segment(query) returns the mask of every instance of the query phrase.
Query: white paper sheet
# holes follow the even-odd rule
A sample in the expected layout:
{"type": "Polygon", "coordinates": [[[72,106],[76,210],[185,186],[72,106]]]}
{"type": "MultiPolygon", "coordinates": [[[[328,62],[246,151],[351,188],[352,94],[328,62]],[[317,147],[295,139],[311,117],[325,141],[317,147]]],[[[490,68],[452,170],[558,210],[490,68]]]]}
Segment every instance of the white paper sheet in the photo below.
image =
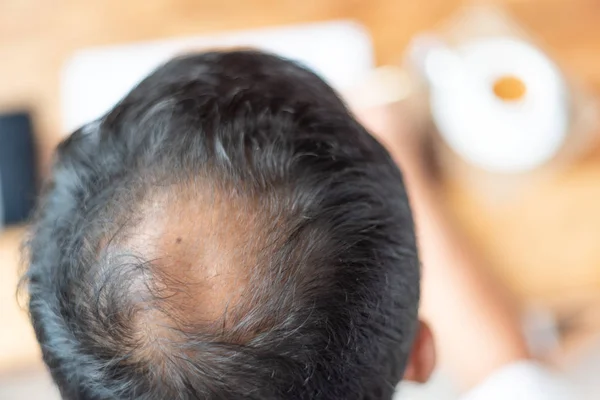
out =
{"type": "Polygon", "coordinates": [[[69,132],[90,121],[102,116],[134,86],[155,68],[173,56],[193,50],[239,46],[252,47],[275,53],[300,62],[312,69],[337,89],[343,89],[350,86],[370,70],[374,64],[371,40],[364,28],[355,22],[347,21],[330,22],[246,31],[207,36],[191,37],[81,50],[72,57],[64,67],[61,82],[61,99],[64,130],[69,132]]]}

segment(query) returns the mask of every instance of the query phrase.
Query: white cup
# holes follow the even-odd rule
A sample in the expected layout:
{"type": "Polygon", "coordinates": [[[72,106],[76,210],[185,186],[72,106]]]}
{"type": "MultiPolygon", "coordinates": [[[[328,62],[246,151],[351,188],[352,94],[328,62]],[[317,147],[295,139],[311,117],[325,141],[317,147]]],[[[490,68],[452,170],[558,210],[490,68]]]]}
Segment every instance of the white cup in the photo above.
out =
{"type": "Polygon", "coordinates": [[[430,85],[430,105],[433,119],[441,136],[451,149],[468,163],[491,172],[521,172],[530,170],[545,164],[557,154],[565,142],[569,129],[569,109],[568,88],[558,68],[542,51],[525,42],[511,38],[497,37],[468,41],[452,50],[441,44],[429,47],[422,60],[423,72],[430,85]]]}

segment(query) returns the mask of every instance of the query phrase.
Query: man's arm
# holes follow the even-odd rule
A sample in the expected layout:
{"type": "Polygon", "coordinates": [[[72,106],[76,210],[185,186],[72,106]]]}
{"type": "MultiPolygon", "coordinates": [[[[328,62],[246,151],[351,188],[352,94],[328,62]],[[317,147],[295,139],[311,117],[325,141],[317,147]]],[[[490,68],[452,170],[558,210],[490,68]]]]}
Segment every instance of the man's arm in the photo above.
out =
{"type": "MultiPolygon", "coordinates": [[[[438,194],[422,153],[422,137],[411,124],[402,104],[382,100],[381,105],[361,108],[356,113],[359,119],[387,148],[403,171],[416,223],[420,254],[423,264],[423,291],[421,312],[424,319],[429,321],[434,330],[442,369],[467,392],[465,400],[523,399],[534,400],[577,399],[562,381],[531,359],[523,333],[518,310],[514,308],[498,286],[481,267],[483,263],[449,220],[438,194]]],[[[389,92],[396,89],[393,82],[386,82],[376,78],[369,81],[370,99],[395,99],[395,94],[389,92]]]]}

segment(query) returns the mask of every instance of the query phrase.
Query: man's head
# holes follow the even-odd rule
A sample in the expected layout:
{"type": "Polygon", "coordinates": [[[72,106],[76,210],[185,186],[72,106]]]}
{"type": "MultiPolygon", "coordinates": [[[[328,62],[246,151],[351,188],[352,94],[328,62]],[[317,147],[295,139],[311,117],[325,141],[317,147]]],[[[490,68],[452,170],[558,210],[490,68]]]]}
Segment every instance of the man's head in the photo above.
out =
{"type": "Polygon", "coordinates": [[[419,268],[412,219],[400,173],[385,150],[353,118],[332,90],[314,74],[292,63],[270,55],[247,51],[194,55],[173,60],[150,75],[103,118],[80,129],[60,145],[51,178],[38,210],[30,243],[29,291],[32,322],[50,370],[65,399],[389,399],[411,359],[410,372],[421,378],[430,371],[419,351],[411,351],[418,331],[419,268]]]}

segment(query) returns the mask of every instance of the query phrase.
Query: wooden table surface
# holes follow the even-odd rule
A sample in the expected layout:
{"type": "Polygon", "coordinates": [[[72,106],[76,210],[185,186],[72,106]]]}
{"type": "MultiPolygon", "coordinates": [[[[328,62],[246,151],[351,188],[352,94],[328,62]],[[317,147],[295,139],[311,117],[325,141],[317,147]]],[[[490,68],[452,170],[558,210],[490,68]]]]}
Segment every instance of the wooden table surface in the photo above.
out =
{"type": "MultiPolygon", "coordinates": [[[[406,0],[197,0],[128,0],[79,1],[69,0],[2,0],[0,4],[0,109],[28,108],[33,111],[42,168],[47,167],[52,150],[60,138],[59,81],[60,67],[71,53],[83,47],[206,33],[210,32],[331,19],[350,18],[363,23],[371,33],[379,64],[395,63],[399,60],[412,35],[420,31],[431,28],[467,1],[457,0],[410,1],[406,0]]],[[[556,305],[557,310],[566,307],[563,299],[575,299],[568,304],[589,304],[600,289],[600,206],[600,154],[582,160],[550,181],[529,188],[526,198],[492,211],[486,210],[458,185],[448,185],[447,193],[456,215],[468,234],[492,262],[494,269],[524,300],[556,305]]],[[[600,0],[505,0],[500,2],[528,29],[542,41],[565,69],[575,74],[595,89],[600,89],[600,0]]],[[[13,229],[0,235],[0,371],[36,364],[38,352],[25,316],[16,305],[14,292],[17,279],[18,244],[23,230],[13,229]]]]}
{"type": "Polygon", "coordinates": [[[17,301],[17,287],[20,277],[20,266],[21,255],[20,248],[24,233],[24,227],[8,228],[0,234],[0,372],[10,369],[24,369],[39,363],[39,349],[34,337],[26,312],[21,306],[22,301],[17,301]]]}

